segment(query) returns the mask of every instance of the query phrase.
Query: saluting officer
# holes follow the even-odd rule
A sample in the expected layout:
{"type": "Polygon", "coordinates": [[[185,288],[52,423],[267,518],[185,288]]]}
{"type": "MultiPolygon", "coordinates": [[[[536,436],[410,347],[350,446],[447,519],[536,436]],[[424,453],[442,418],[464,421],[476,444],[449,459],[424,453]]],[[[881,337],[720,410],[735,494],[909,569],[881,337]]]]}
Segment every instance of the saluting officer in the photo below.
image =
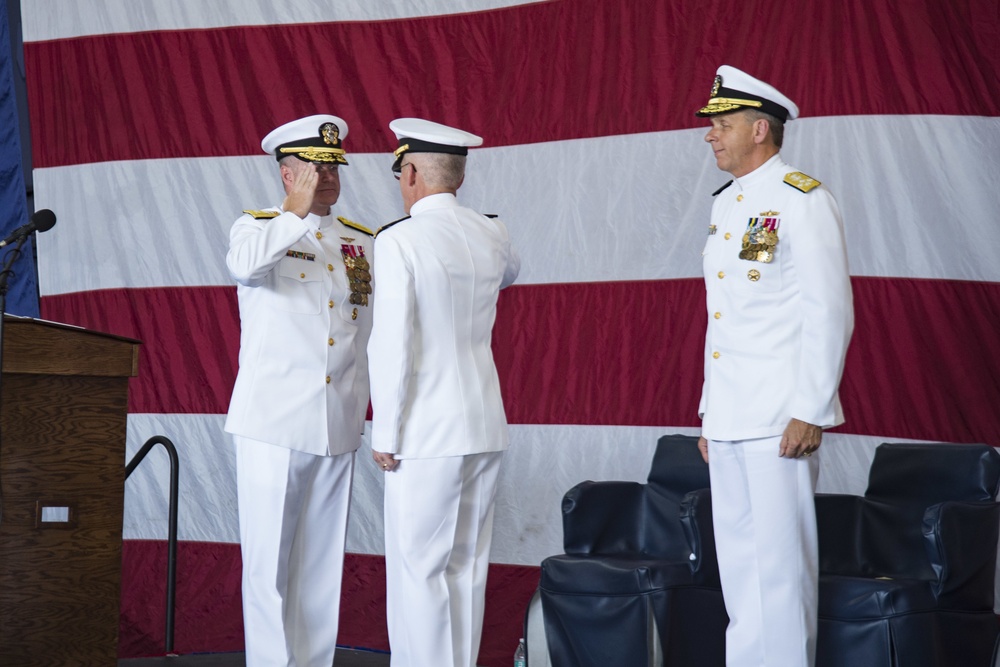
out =
{"type": "Polygon", "coordinates": [[[838,391],[853,325],[852,299],[842,219],[835,199],[821,183],[785,163],[780,156],[785,122],[797,118],[798,107],[776,88],[731,66],[719,67],[708,103],[695,114],[710,119],[712,126],[706,137],[719,167],[734,178],[716,193],[703,258],[708,317],[704,365],[704,384],[699,410],[703,423],[700,447],[710,466],[713,512],[722,587],[730,621],[726,637],[727,667],[805,667],[814,665],[817,624],[818,561],[814,495],[818,471],[817,451],[824,429],[844,423],[838,391]]]}
{"type": "Polygon", "coordinates": [[[366,347],[372,324],[371,231],[331,212],[340,195],[340,166],[348,165],[342,143],[349,131],[345,120],[332,115],[314,115],[279,126],[262,140],[262,151],[276,158],[286,196],[281,207],[247,211],[232,227],[226,265],[236,282],[242,329],[238,372],[225,427],[234,437],[237,456],[237,481],[243,571],[242,586],[247,666],[328,667],[332,664],[337,636],[341,582],[355,450],[360,446],[369,397],[366,347]]]}
{"type": "Polygon", "coordinates": [[[393,667],[427,667],[434,665],[474,667],[480,646],[495,494],[502,456],[508,445],[507,425],[491,344],[499,291],[516,280],[520,264],[503,223],[459,204],[455,194],[463,182],[468,148],[482,144],[479,136],[425,120],[408,118],[389,123],[399,142],[393,166],[408,217],[379,229],[376,241],[379,257],[376,273],[379,291],[369,349],[373,415],[372,444],[375,459],[386,472],[384,505],[388,627],[393,667]]]}

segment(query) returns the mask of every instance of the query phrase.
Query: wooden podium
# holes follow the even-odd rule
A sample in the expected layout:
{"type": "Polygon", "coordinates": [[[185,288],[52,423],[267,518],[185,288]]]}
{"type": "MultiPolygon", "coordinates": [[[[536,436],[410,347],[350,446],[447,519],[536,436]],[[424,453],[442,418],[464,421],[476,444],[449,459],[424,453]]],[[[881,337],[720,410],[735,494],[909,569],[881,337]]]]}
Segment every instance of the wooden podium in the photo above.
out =
{"type": "Polygon", "coordinates": [[[50,322],[9,316],[4,318],[2,382],[0,400],[0,649],[0,666],[112,666],[117,665],[128,378],[137,375],[139,341],[50,322]]]}

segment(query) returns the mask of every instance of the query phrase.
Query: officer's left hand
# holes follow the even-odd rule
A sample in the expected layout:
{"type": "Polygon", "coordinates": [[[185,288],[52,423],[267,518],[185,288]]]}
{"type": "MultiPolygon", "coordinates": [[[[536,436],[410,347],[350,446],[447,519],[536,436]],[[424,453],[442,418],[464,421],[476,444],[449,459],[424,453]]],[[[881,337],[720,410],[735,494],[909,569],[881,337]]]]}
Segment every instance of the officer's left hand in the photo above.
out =
{"type": "Polygon", "coordinates": [[[780,444],[779,455],[783,457],[794,458],[809,456],[820,447],[822,436],[822,429],[818,426],[796,419],[792,417],[784,432],[780,444]]]}
{"type": "Polygon", "coordinates": [[[388,472],[393,470],[397,467],[399,462],[395,459],[391,453],[388,453],[373,451],[373,458],[383,472],[388,472]]]}
{"type": "Polygon", "coordinates": [[[700,435],[697,446],[705,462],[708,463],[708,448],[707,439],[700,435]]]}

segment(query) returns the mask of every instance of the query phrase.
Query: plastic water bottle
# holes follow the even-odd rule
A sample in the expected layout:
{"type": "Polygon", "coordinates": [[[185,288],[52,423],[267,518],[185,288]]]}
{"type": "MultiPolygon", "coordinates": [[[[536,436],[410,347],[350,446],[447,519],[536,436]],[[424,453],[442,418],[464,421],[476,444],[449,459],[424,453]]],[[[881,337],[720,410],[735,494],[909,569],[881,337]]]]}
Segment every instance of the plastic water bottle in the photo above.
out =
{"type": "Polygon", "coordinates": [[[513,663],[514,667],[526,667],[526,650],[524,638],[520,638],[518,646],[514,654],[513,663]]]}

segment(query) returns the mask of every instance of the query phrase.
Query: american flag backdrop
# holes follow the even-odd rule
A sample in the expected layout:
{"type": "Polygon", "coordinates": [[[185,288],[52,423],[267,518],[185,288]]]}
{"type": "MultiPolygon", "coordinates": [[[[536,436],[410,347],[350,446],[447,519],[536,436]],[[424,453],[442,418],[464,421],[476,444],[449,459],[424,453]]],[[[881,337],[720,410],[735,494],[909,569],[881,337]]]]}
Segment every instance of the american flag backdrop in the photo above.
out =
{"type": "MultiPolygon", "coordinates": [[[[398,116],[424,117],[481,134],[485,147],[471,151],[462,202],[503,218],[523,259],[520,281],[502,295],[493,339],[512,435],[499,490],[481,665],[507,664],[543,557],[561,551],[560,498],[582,479],[643,480],[659,434],[697,432],[705,315],[701,261],[713,192],[730,177],[717,169],[694,111],[707,100],[717,66],[731,64],[774,84],[800,106],[803,117],[787,125],[784,159],[831,188],[844,212],[857,321],[841,392],[847,423],[827,435],[821,454],[820,491],[862,493],[875,445],[885,441],[983,442],[1000,447],[1000,50],[1000,6],[993,0],[844,0],[827,3],[708,0],[32,0],[22,4],[37,207],[55,210],[61,224],[37,240],[42,317],[143,340],[139,377],[131,384],[128,457],[151,435],[164,434],[177,444],[182,464],[176,643],[178,652],[242,649],[234,453],[222,427],[235,374],[239,335],[235,290],[224,265],[229,228],[242,209],[275,206],[282,198],[275,160],[260,153],[259,139],[279,123],[313,113],[336,113],[350,124],[339,214],[374,228],[403,214],[390,168],[395,141],[386,124],[398,116]]],[[[156,452],[127,482],[120,652],[123,658],[162,651],[162,599],[166,526],[166,457],[156,452]]],[[[340,644],[386,649],[380,475],[363,446],[355,479],[340,644]]]]}

